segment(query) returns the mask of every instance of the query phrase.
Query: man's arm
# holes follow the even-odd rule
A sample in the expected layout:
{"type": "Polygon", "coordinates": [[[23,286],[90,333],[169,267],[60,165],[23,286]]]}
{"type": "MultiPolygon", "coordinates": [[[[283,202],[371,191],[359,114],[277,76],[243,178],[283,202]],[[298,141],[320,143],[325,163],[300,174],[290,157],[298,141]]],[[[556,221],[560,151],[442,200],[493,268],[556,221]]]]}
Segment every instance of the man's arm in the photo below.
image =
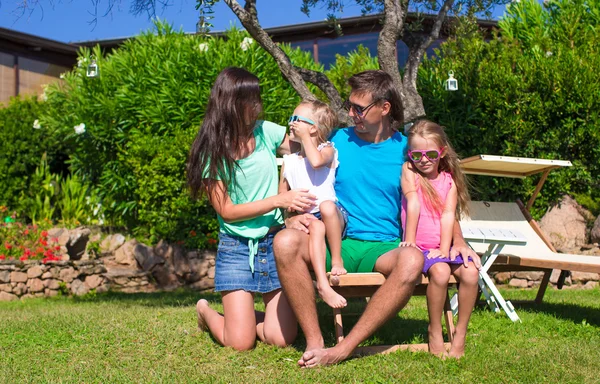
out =
{"type": "Polygon", "coordinates": [[[472,250],[467,244],[462,234],[462,232],[459,221],[455,220],[453,232],[453,246],[450,252],[450,259],[453,260],[460,254],[463,258],[465,268],[468,268],[468,260],[470,256],[476,268],[479,269],[481,268],[481,262],[480,258],[475,251],[472,250]]]}

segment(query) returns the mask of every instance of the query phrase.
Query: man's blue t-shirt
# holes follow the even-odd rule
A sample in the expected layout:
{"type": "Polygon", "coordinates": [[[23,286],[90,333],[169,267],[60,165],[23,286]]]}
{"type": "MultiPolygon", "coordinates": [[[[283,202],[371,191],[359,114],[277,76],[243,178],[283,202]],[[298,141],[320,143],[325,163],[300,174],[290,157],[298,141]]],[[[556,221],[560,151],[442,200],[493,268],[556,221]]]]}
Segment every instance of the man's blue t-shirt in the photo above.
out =
{"type": "Polygon", "coordinates": [[[373,143],[362,140],[354,133],[354,127],[336,130],[330,139],[338,150],[338,159],[340,164],[336,173],[335,191],[340,204],[346,209],[349,215],[347,233],[348,238],[370,241],[394,241],[401,237],[401,229],[399,221],[401,209],[401,173],[408,145],[407,138],[399,132],[394,133],[392,137],[380,143],[373,143]]]}

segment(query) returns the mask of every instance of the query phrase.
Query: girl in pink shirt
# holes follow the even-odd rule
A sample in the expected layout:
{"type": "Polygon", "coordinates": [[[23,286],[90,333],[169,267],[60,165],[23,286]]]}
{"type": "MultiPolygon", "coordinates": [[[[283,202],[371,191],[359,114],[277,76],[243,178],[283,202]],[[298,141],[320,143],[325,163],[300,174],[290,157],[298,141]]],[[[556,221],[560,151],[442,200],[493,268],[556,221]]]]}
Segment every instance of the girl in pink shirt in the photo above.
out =
{"type": "Polygon", "coordinates": [[[461,214],[466,213],[469,195],[465,178],[457,155],[451,146],[443,128],[437,124],[426,120],[420,120],[411,127],[408,133],[409,150],[408,155],[409,160],[404,164],[402,174],[402,186],[403,196],[401,217],[404,239],[400,246],[413,246],[422,250],[425,257],[423,271],[428,277],[427,299],[429,316],[429,351],[434,354],[444,356],[449,355],[444,348],[441,319],[451,273],[460,284],[458,320],[449,356],[458,357],[463,356],[468,322],[475,303],[477,292],[478,271],[470,259],[466,260],[450,251],[454,227],[461,214]]]}

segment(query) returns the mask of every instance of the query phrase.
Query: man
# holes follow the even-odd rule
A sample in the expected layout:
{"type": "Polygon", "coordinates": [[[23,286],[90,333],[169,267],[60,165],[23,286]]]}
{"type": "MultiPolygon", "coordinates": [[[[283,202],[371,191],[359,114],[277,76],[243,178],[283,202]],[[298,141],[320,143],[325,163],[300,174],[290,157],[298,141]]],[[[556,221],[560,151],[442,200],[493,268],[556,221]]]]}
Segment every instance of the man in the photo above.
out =
{"type": "MultiPolygon", "coordinates": [[[[363,314],[350,333],[335,347],[326,349],[318,322],[314,291],[309,269],[308,228],[310,221],[315,219],[311,214],[305,214],[292,217],[286,220],[286,229],[279,232],[274,241],[274,249],[278,272],[283,288],[305,335],[307,344],[306,350],[298,364],[303,367],[335,364],[351,356],[356,347],[404,307],[412,295],[415,285],[419,282],[423,264],[423,255],[418,249],[411,247],[399,248],[401,197],[400,178],[407,148],[407,139],[394,128],[402,124],[403,116],[402,103],[391,77],[385,71],[372,71],[360,72],[350,78],[351,94],[346,106],[356,126],[336,131],[331,139],[338,151],[339,167],[337,171],[335,189],[339,202],[349,213],[347,236],[342,243],[342,255],[344,266],[349,273],[378,271],[388,278],[370,300],[363,314]]],[[[470,256],[478,262],[477,256],[464,242],[459,225],[455,225],[453,252],[470,256]]]]}

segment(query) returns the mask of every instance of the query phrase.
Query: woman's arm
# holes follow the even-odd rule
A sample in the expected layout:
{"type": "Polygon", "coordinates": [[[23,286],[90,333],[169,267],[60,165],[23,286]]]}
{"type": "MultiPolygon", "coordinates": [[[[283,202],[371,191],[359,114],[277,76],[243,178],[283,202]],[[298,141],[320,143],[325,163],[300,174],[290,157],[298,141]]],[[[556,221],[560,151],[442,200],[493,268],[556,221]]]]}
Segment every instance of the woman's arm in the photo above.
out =
{"type": "Polygon", "coordinates": [[[407,202],[406,220],[404,234],[404,240],[402,245],[411,246],[416,246],[416,236],[418,221],[420,213],[420,205],[416,188],[416,176],[413,170],[410,169],[409,162],[405,162],[402,171],[401,184],[402,192],[407,202]]]}
{"type": "Polygon", "coordinates": [[[282,164],[280,172],[280,180],[278,188],[278,193],[281,194],[285,192],[289,191],[290,187],[288,182],[286,178],[284,176],[284,170],[285,164],[282,164]]]}
{"type": "Polygon", "coordinates": [[[442,254],[442,257],[449,257],[450,247],[452,242],[454,222],[455,222],[457,201],[457,189],[455,184],[453,182],[452,186],[447,195],[443,211],[441,217],[441,231],[440,250],[442,254]]]}
{"type": "Polygon", "coordinates": [[[283,139],[278,148],[277,149],[277,154],[281,155],[293,153],[298,152],[300,149],[300,145],[301,144],[290,141],[289,136],[290,135],[285,134],[283,139]]]}
{"type": "Polygon", "coordinates": [[[217,213],[222,217],[225,222],[230,223],[246,220],[268,213],[275,209],[280,208],[301,211],[313,206],[317,196],[309,194],[307,189],[297,189],[256,201],[247,203],[237,204],[233,203],[222,181],[217,181],[216,186],[213,191],[209,191],[208,195],[211,203],[217,213]]]}

